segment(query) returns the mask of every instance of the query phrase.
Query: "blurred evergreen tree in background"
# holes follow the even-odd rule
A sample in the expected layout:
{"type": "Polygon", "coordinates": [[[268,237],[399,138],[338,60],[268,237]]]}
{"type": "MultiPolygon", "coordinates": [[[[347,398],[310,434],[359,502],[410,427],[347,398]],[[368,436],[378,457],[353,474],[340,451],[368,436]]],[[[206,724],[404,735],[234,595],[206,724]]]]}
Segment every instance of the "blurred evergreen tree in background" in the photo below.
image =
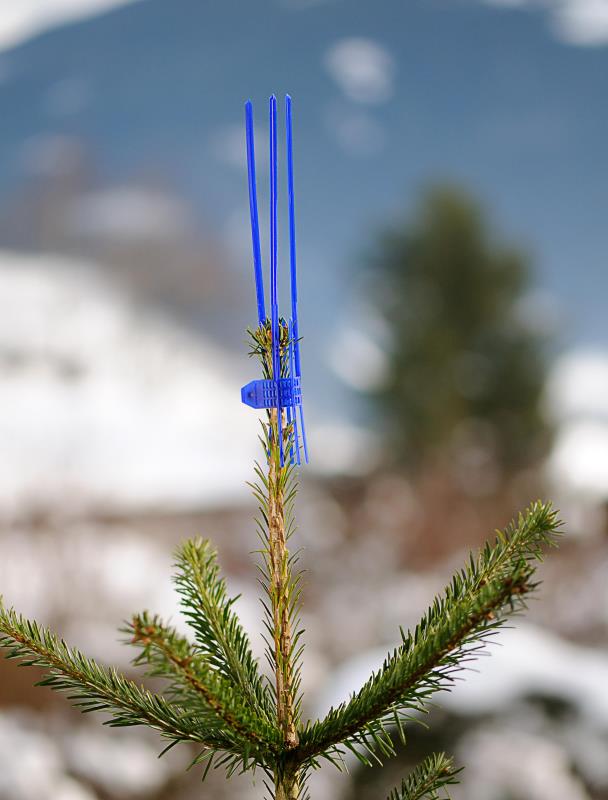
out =
{"type": "Polygon", "coordinates": [[[441,186],[427,190],[411,222],[384,230],[372,255],[377,305],[389,328],[386,379],[375,395],[396,461],[416,468],[461,445],[482,447],[497,467],[509,474],[535,461],[546,444],[548,431],[539,406],[546,373],[546,335],[536,326],[530,263],[524,252],[495,238],[480,205],[459,187],[441,186]]]}

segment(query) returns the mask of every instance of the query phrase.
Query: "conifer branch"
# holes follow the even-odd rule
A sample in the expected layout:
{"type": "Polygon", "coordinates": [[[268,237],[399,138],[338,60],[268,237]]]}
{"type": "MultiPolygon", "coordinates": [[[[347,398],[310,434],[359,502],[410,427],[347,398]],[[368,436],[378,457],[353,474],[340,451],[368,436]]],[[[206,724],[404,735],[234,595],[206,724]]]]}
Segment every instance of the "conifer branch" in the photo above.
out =
{"type": "Polygon", "coordinates": [[[503,622],[506,615],[522,608],[526,597],[536,586],[532,581],[536,560],[541,559],[543,546],[553,542],[559,523],[549,504],[536,503],[503,532],[499,532],[494,546],[487,544],[475,557],[471,556],[467,567],[455,575],[442,596],[436,599],[413,632],[402,636],[402,644],[385,661],[383,665],[350,700],[331,710],[323,721],[310,725],[301,733],[299,754],[304,760],[316,758],[321,754],[342,752],[340,744],[367,761],[366,751],[378,758],[377,753],[388,755],[394,752],[392,738],[384,725],[393,722],[399,726],[414,713],[423,712],[430,696],[440,690],[448,690],[454,682],[456,673],[481,650],[487,640],[503,622]]]}
{"type": "Polygon", "coordinates": [[[146,663],[150,668],[147,674],[151,676],[170,678],[171,697],[184,704],[200,707],[203,714],[210,718],[210,724],[218,724],[232,731],[238,741],[256,750],[260,761],[268,760],[268,753],[276,750],[278,746],[278,729],[259,717],[249,705],[238,687],[210,666],[208,659],[198,653],[185,637],[181,636],[172,628],[163,624],[158,618],[145,614],[135,615],[129,627],[124,630],[131,635],[130,643],[143,649],[134,664],[146,663]]]}
{"type": "MultiPolygon", "coordinates": [[[[460,771],[453,768],[453,760],[442,753],[428,756],[402,783],[400,787],[393,790],[386,800],[439,800],[439,791],[447,786],[457,783],[456,776],[460,771]]],[[[444,797],[448,798],[447,789],[444,797]]]]}
{"type": "Polygon", "coordinates": [[[247,637],[232,607],[239,597],[227,598],[225,579],[220,577],[216,551],[207,540],[186,541],[177,553],[175,585],[182,599],[181,605],[184,616],[194,630],[199,652],[220,675],[237,686],[253,711],[269,724],[274,724],[274,711],[271,697],[261,677],[247,637]]]}
{"type": "Polygon", "coordinates": [[[106,724],[117,727],[124,726],[147,725],[175,742],[184,741],[198,742],[209,748],[234,751],[234,743],[222,730],[209,727],[196,709],[169,705],[165,698],[138,685],[111,668],[104,668],[75,648],[71,648],[48,630],[8,609],[0,601],[0,646],[8,649],[6,659],[22,659],[22,666],[37,666],[49,671],[40,683],[55,690],[71,692],[69,699],[85,713],[93,711],[108,712],[112,717],[106,724]]]}

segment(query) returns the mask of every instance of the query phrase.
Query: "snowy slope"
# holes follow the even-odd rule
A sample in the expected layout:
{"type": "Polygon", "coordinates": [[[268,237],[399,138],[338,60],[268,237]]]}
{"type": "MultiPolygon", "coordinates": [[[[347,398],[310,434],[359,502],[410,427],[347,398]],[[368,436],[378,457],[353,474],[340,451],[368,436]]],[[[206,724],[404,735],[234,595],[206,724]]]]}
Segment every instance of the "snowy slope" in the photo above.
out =
{"type": "Polygon", "coordinates": [[[0,510],[8,511],[27,506],[123,508],[180,507],[219,503],[241,495],[256,449],[257,417],[240,404],[240,386],[246,377],[231,356],[191,336],[167,318],[139,307],[93,265],[56,257],[31,257],[5,252],[0,254],[0,394],[2,401],[0,428],[0,510]]]}
{"type": "Polygon", "coordinates": [[[579,496],[595,502],[608,499],[608,354],[600,350],[581,350],[568,352],[558,360],[550,375],[546,392],[548,413],[558,427],[556,439],[548,464],[548,474],[555,487],[563,492],[579,496]]]}
{"type": "Polygon", "coordinates": [[[7,7],[3,7],[0,17],[0,50],[13,47],[46,30],[71,22],[84,19],[136,0],[20,0],[7,7]]]}

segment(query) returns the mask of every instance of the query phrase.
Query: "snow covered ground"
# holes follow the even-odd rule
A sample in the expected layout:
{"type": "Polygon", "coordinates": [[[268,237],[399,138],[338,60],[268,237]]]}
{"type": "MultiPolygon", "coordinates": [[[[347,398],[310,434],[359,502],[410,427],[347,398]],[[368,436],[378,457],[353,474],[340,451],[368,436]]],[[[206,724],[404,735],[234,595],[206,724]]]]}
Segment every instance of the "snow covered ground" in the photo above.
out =
{"type": "Polygon", "coordinates": [[[547,413],[556,426],[556,438],[546,466],[546,474],[570,533],[596,532],[605,528],[604,508],[608,500],[608,352],[582,349],[568,352],[558,359],[550,374],[545,393],[547,413]]]}
{"type": "Polygon", "coordinates": [[[130,735],[84,721],[76,728],[60,717],[49,716],[42,726],[39,716],[30,712],[0,712],[0,768],[2,772],[2,796],[22,800],[95,800],[99,795],[91,786],[102,789],[105,796],[139,798],[154,796],[154,792],[169,779],[173,770],[187,766],[186,755],[173,754],[169,759],[158,759],[158,738],[143,731],[130,735]]]}
{"type": "Polygon", "coordinates": [[[559,486],[601,499],[608,499],[608,354],[598,351],[574,351],[563,356],[556,364],[549,379],[546,394],[549,415],[557,422],[559,429],[556,445],[549,463],[549,474],[559,486]]]}

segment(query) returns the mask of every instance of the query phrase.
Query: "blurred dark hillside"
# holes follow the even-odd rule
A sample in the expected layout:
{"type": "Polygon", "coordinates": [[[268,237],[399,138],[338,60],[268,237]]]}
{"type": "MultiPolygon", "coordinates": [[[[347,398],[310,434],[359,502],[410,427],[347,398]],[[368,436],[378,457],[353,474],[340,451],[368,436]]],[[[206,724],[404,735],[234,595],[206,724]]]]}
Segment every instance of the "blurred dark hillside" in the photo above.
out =
{"type": "Polygon", "coordinates": [[[385,323],[386,375],[374,395],[390,452],[402,463],[425,465],[431,460],[460,461],[458,451],[469,450],[471,463],[477,458],[477,491],[482,494],[494,470],[510,473],[539,462],[547,447],[547,425],[541,405],[554,329],[548,329],[534,303],[534,280],[529,259],[516,247],[498,241],[481,208],[460,186],[438,186],[426,193],[412,221],[384,231],[373,253],[368,280],[375,293],[378,310],[385,323]]]}

